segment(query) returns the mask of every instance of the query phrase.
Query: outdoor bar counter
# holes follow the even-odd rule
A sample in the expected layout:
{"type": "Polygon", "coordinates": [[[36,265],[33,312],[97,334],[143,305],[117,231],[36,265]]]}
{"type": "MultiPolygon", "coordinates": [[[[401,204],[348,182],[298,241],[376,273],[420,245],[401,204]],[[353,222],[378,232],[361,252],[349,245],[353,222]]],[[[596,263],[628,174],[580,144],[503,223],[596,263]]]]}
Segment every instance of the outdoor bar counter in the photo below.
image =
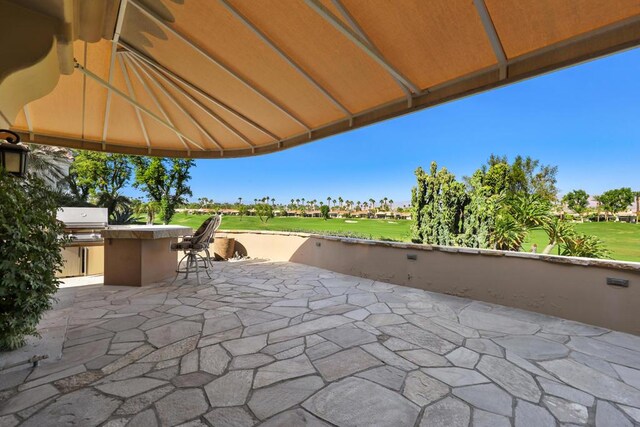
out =
{"type": "Polygon", "coordinates": [[[141,286],[164,280],[173,276],[177,267],[177,253],[170,250],[171,244],[177,241],[178,237],[192,234],[192,228],[181,226],[170,226],[140,225],[128,226],[111,226],[101,232],[104,239],[104,285],[141,286]]]}

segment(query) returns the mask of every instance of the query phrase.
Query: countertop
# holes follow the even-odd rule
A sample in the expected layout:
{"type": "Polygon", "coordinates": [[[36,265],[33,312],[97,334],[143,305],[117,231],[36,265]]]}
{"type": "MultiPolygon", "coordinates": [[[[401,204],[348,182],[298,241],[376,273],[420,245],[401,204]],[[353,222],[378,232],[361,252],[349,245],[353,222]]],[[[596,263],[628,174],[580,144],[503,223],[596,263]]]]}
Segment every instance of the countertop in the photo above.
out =
{"type": "Polygon", "coordinates": [[[167,225],[122,225],[120,226],[110,226],[108,228],[101,231],[101,235],[106,239],[156,239],[173,238],[193,234],[193,228],[183,226],[167,225]]]}

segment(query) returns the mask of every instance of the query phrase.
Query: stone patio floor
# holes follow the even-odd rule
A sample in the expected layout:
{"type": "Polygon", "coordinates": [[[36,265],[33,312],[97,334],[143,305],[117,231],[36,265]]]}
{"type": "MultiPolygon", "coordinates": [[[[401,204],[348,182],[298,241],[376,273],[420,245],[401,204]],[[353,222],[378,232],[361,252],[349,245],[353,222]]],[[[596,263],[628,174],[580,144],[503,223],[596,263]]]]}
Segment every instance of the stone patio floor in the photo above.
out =
{"type": "Polygon", "coordinates": [[[46,314],[40,326],[43,337],[17,352],[0,354],[0,366],[46,352],[52,357],[34,369],[23,367],[0,371],[0,426],[186,426],[491,426],[536,426],[587,425],[624,427],[640,424],[640,337],[533,313],[344,275],[300,264],[246,261],[235,263],[216,263],[215,274],[198,285],[192,280],[140,288],[92,286],[60,289],[56,308],[46,314]]]}

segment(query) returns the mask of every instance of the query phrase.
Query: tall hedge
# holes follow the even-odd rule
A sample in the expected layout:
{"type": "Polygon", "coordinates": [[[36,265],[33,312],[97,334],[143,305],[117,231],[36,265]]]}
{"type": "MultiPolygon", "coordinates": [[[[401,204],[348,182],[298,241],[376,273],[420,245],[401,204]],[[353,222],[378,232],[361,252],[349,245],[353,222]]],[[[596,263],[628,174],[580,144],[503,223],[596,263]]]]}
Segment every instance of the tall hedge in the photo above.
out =
{"type": "Polygon", "coordinates": [[[58,288],[59,280],[54,275],[62,267],[62,226],[56,219],[57,203],[56,194],[47,188],[42,180],[34,178],[27,180],[16,178],[0,171],[0,350],[11,350],[23,345],[27,335],[37,335],[36,327],[46,310],[51,309],[52,297],[58,288]]]}

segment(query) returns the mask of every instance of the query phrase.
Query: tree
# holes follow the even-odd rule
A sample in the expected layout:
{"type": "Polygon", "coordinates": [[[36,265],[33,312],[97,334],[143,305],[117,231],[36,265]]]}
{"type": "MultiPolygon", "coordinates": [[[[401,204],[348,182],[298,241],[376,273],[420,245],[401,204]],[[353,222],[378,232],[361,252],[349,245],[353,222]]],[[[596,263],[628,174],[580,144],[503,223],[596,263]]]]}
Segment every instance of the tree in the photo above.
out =
{"type": "Polygon", "coordinates": [[[616,214],[625,210],[632,204],[635,198],[633,191],[628,187],[609,190],[600,195],[599,199],[605,212],[605,220],[608,221],[608,213],[616,214]]]}
{"type": "Polygon", "coordinates": [[[640,223],[640,191],[636,191],[634,194],[635,198],[636,216],[636,223],[640,223]]]}
{"type": "Polygon", "coordinates": [[[267,223],[269,219],[273,218],[274,214],[273,213],[273,208],[270,204],[266,203],[264,203],[256,205],[255,210],[256,210],[256,214],[260,219],[262,223],[267,223]]]}
{"type": "Polygon", "coordinates": [[[330,209],[328,205],[322,205],[320,208],[321,215],[325,221],[326,220],[329,219],[330,216],[329,215],[330,209]]]}
{"type": "Polygon", "coordinates": [[[89,195],[97,205],[107,208],[110,216],[120,204],[128,204],[128,199],[120,194],[120,190],[127,185],[131,177],[132,169],[130,156],[89,151],[78,151],[70,168],[70,174],[75,178],[75,187],[88,189],[89,195]]]}
{"type": "MultiPolygon", "coordinates": [[[[412,215],[415,219],[412,225],[412,240],[416,242],[440,245],[454,245],[458,234],[462,231],[462,212],[467,199],[464,185],[455,180],[455,176],[442,167],[439,171],[436,162],[431,162],[430,172],[425,172],[422,168],[418,168],[415,173],[417,180],[417,186],[412,189],[412,215]]],[[[369,202],[376,203],[371,198],[369,202]]]]}
{"type": "Polygon", "coordinates": [[[154,201],[144,202],[140,199],[136,199],[133,203],[133,210],[136,215],[146,215],[146,223],[150,225],[154,223],[155,215],[159,209],[159,204],[154,201]]]}
{"type": "Polygon", "coordinates": [[[589,195],[582,189],[577,189],[579,190],[574,190],[568,193],[563,197],[562,201],[566,204],[568,208],[582,217],[582,214],[587,210],[588,204],[588,199],[589,195]]]}
{"type": "Polygon", "coordinates": [[[59,189],[64,185],[65,178],[69,175],[69,169],[73,160],[72,154],[70,150],[64,148],[34,144],[29,144],[30,151],[29,156],[29,172],[32,177],[36,177],[42,179],[48,187],[54,190],[59,189]]]}
{"type": "Polygon", "coordinates": [[[486,166],[483,167],[489,176],[489,181],[497,194],[505,188],[507,194],[523,193],[530,194],[535,194],[547,200],[552,201],[557,198],[556,176],[558,168],[556,166],[542,165],[539,160],[528,157],[517,156],[510,165],[507,156],[497,156],[492,154],[489,159],[486,166]]]}
{"type": "Polygon", "coordinates": [[[557,244],[558,247],[558,254],[561,254],[561,245],[565,245],[570,244],[571,240],[575,238],[575,232],[572,225],[568,222],[556,217],[551,219],[544,224],[543,228],[547,234],[549,242],[543,251],[543,254],[549,254],[557,244]]]}
{"type": "Polygon", "coordinates": [[[247,206],[242,204],[241,203],[238,207],[238,213],[242,221],[243,216],[244,216],[247,214],[248,210],[247,206]]]}
{"type": "Polygon", "coordinates": [[[149,199],[158,203],[161,217],[165,224],[170,222],[175,212],[176,206],[187,202],[186,196],[191,196],[192,193],[187,183],[190,178],[190,169],[194,164],[194,160],[190,159],[173,159],[142,157],[133,157],[133,162],[135,166],[135,179],[134,186],[144,191],[147,195],[149,199]]]}

